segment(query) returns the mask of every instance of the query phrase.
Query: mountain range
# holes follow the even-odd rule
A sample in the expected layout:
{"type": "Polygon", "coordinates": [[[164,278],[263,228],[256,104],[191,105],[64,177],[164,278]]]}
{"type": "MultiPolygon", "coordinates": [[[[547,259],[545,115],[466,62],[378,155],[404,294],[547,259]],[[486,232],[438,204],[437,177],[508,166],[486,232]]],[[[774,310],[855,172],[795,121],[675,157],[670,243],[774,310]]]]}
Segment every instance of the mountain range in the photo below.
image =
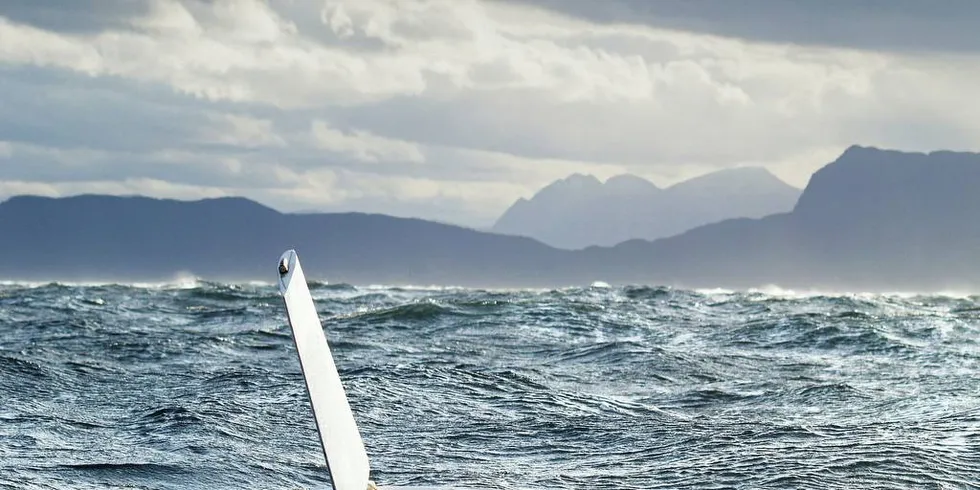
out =
{"type": "Polygon", "coordinates": [[[792,288],[868,291],[980,290],[980,222],[980,154],[956,152],[911,153],[854,146],[814,174],[792,210],[759,218],[727,219],[654,241],[635,239],[611,246],[562,251],[533,239],[479,231],[421,220],[357,213],[323,214],[285,214],[240,197],[187,202],[139,197],[83,196],[60,198],[17,196],[0,204],[0,279],[46,281],[168,281],[181,272],[216,280],[275,280],[275,262],[284,249],[297,249],[309,278],[356,284],[434,284],[479,287],[558,287],[603,281],[613,284],[636,284],[739,289],[769,285],[792,288]]]}
{"type": "Polygon", "coordinates": [[[519,198],[498,220],[490,230],[495,232],[530,237],[557,248],[578,249],[594,245],[609,246],[634,238],[650,240],[672,236],[699,226],[732,218],[760,218],[770,214],[791,211],[802,191],[787,184],[761,167],[742,167],[714,172],[661,189],[648,180],[629,174],[612,177],[603,183],[591,175],[574,174],[544,187],[530,199],[519,198]]]}

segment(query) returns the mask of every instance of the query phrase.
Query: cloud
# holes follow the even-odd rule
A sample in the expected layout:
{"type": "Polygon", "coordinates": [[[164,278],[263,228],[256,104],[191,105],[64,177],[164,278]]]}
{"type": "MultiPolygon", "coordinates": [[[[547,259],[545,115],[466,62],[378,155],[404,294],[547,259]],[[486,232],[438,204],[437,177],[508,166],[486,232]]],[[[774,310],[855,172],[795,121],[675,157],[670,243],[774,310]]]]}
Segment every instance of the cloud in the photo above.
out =
{"type": "Polygon", "coordinates": [[[425,158],[418,145],[402,140],[380,137],[366,131],[360,130],[345,132],[334,128],[324,121],[316,120],[312,124],[311,132],[315,146],[322,149],[349,157],[362,162],[377,162],[381,161],[417,163],[423,163],[425,158]]]}
{"type": "Polygon", "coordinates": [[[276,168],[271,165],[257,165],[231,156],[202,154],[180,150],[166,150],[141,153],[120,152],[86,149],[56,149],[28,144],[7,142],[8,157],[0,163],[0,180],[37,181],[56,183],[95,181],[121,181],[131,178],[152,179],[187,185],[217,186],[228,185],[242,188],[274,186],[279,183],[273,178],[276,168]]]}
{"type": "Polygon", "coordinates": [[[2,16],[17,23],[30,25],[51,31],[84,34],[96,33],[109,28],[124,28],[129,25],[131,18],[145,14],[150,8],[150,0],[47,0],[40,2],[33,0],[4,0],[2,16]]]}
{"type": "Polygon", "coordinates": [[[121,0],[43,3],[15,0],[0,16],[0,163],[3,189],[40,189],[52,192],[143,189],[159,193],[246,195],[282,209],[368,210],[477,224],[488,224],[514,200],[574,171],[605,177],[629,171],[665,183],[733,165],[765,165],[793,184],[803,186],[811,172],[854,143],[915,150],[980,148],[979,102],[969,96],[980,79],[980,57],[958,27],[979,18],[972,3],[951,14],[948,3],[930,8],[908,4],[911,14],[892,7],[885,16],[869,13],[851,1],[806,6],[761,0],[706,2],[404,0],[293,0],[281,3],[252,0],[121,0]],[[863,21],[866,30],[832,40],[820,33],[841,31],[863,21]],[[932,24],[953,17],[945,30],[932,24]],[[897,40],[892,33],[916,33],[897,40]],[[918,50],[907,39],[922,39],[918,50]]]}
{"type": "Polygon", "coordinates": [[[660,2],[644,0],[606,0],[599,2],[588,0],[493,0],[497,2],[539,7],[600,24],[637,24],[658,28],[738,38],[751,41],[894,52],[941,53],[952,52],[980,52],[980,39],[975,34],[975,25],[980,16],[980,4],[972,0],[948,0],[940,2],[925,2],[918,0],[822,0],[818,2],[797,2],[781,0],[687,0],[675,2],[660,2]]]}
{"type": "Polygon", "coordinates": [[[202,129],[200,136],[201,142],[225,145],[234,148],[244,148],[249,149],[267,147],[282,147],[286,145],[284,138],[277,134],[271,120],[251,117],[246,115],[228,114],[207,114],[213,125],[202,129]]]}

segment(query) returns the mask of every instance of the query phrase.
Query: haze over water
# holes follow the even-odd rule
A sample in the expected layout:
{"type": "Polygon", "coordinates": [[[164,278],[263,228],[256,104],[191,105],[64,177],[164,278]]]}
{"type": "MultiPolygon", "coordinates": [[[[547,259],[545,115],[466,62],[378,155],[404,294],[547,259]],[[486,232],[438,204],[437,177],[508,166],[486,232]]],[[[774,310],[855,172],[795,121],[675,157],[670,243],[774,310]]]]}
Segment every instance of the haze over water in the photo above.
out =
{"type": "MultiPolygon", "coordinates": [[[[368,449],[378,484],[533,489],[760,488],[980,488],[980,296],[795,294],[784,292],[689,291],[652,287],[493,291],[461,289],[370,287],[312,284],[314,297],[368,449]]],[[[330,488],[281,300],[273,285],[190,282],[179,285],[112,285],[4,284],[0,295],[0,488],[330,488]]]]}

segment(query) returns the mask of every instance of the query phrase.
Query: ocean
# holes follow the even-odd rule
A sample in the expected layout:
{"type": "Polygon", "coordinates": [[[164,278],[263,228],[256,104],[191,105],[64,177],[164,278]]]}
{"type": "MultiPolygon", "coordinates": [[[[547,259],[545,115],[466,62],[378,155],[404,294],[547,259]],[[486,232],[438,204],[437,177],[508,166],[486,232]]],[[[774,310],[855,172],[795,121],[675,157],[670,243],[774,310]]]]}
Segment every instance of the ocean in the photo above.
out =
{"type": "MultiPolygon", "coordinates": [[[[817,489],[980,489],[980,297],[964,295],[878,295],[780,291],[691,291],[660,287],[592,287],[546,290],[366,287],[311,283],[311,289],[380,485],[512,489],[794,488],[817,489]]],[[[227,284],[190,280],[182,283],[133,285],[0,284],[0,489],[331,488],[281,299],[273,284],[227,284]]]]}

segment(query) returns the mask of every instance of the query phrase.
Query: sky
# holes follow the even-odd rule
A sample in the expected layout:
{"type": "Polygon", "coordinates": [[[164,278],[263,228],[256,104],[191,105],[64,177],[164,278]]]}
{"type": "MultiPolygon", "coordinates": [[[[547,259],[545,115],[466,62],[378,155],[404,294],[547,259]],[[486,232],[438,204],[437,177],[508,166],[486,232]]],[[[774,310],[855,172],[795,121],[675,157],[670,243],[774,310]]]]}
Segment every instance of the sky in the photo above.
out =
{"type": "Polygon", "coordinates": [[[812,173],[853,144],[915,151],[980,149],[980,36],[975,35],[980,3],[973,0],[823,0],[810,2],[777,0],[268,0],[5,0],[0,8],[0,199],[21,194],[60,196],[82,193],[134,194],[183,199],[242,195],[283,211],[365,211],[426,218],[478,227],[489,226],[513,201],[573,172],[604,178],[631,172],[663,185],[731,166],[762,166],[801,189],[812,173]]]}

